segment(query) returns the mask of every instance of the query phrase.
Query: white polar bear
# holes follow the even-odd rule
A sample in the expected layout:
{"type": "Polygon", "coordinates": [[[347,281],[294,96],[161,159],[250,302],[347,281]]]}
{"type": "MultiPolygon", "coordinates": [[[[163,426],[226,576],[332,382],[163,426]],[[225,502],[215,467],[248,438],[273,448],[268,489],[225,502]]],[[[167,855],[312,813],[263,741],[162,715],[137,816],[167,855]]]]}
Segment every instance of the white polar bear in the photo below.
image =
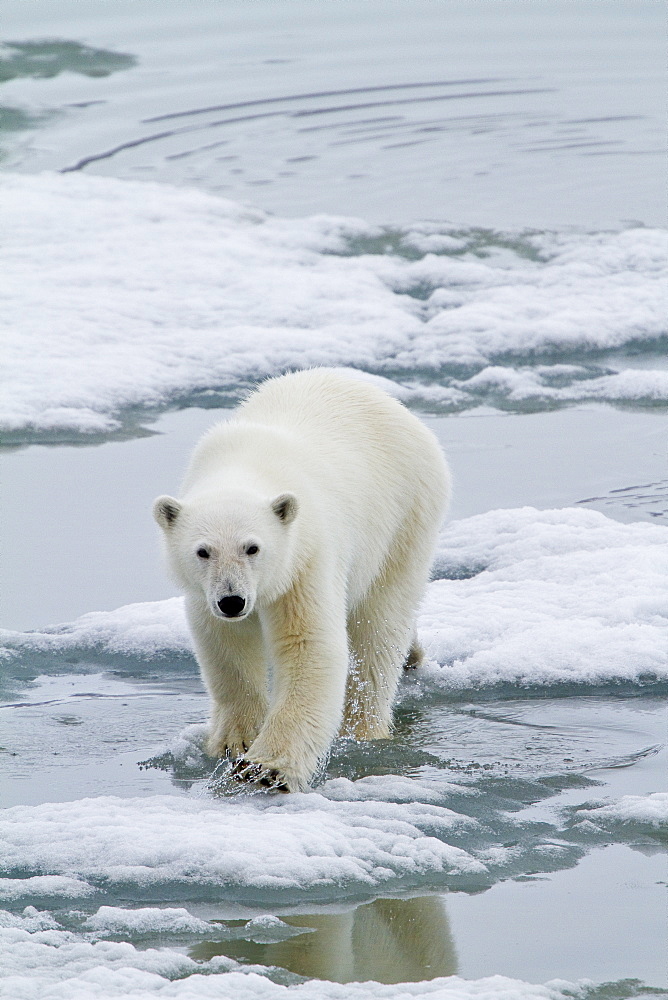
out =
{"type": "Polygon", "coordinates": [[[270,379],[251,395],[228,422],[213,427],[197,445],[186,476],[181,501],[164,495],[154,502],[154,516],[164,532],[169,562],[186,595],[187,614],[201,671],[213,703],[209,753],[234,757],[236,777],[285,790],[303,790],[338,732],[360,739],[384,738],[390,734],[392,703],[404,663],[416,665],[423,655],[415,636],[414,616],[427,582],[435,541],[449,496],[449,472],[436,438],[411,412],[372,383],[336,370],[311,369],[270,379]]]}

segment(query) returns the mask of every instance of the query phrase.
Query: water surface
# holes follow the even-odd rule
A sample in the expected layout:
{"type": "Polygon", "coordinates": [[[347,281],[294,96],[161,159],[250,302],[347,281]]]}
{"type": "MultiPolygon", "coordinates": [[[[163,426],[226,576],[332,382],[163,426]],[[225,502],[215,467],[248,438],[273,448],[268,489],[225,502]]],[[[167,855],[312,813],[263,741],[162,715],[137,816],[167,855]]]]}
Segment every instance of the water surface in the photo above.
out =
{"type": "Polygon", "coordinates": [[[624,4],[545,0],[529,5],[521,0],[417,0],[393,3],[382,0],[336,4],[308,0],[182,4],[149,0],[139,7],[125,0],[108,5],[70,0],[45,8],[10,0],[2,6],[5,49],[5,165],[23,170],[72,169],[195,185],[290,216],[326,212],[356,215],[373,222],[410,223],[423,218],[514,228],[573,224],[602,229],[632,219],[651,226],[665,223],[664,102],[664,26],[661,5],[648,0],[624,4]]]}

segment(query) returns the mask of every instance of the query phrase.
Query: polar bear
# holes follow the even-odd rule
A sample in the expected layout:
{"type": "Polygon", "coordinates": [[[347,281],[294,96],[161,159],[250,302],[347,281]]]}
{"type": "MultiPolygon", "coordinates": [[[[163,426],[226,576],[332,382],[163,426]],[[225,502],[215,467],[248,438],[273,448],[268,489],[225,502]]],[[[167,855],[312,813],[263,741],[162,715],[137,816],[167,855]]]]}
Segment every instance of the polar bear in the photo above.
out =
{"type": "Polygon", "coordinates": [[[393,702],[403,664],[417,665],[422,655],[415,633],[415,612],[427,582],[436,538],[449,498],[451,476],[435,436],[400,403],[371,382],[335,369],[316,368],[269,379],[244,401],[229,421],[212,427],[197,444],[184,481],[181,500],[162,495],[154,503],[154,516],[163,531],[169,565],[185,593],[187,616],[201,672],[213,704],[208,753],[233,758],[236,778],[288,791],[304,790],[337,733],[366,741],[390,736],[393,702]]]}

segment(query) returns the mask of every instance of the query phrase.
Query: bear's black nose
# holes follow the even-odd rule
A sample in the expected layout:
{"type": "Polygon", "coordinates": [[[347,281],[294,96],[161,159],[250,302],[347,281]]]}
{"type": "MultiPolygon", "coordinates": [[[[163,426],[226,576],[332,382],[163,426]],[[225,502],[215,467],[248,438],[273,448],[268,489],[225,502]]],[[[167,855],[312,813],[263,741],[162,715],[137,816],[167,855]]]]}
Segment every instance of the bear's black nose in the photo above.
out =
{"type": "Polygon", "coordinates": [[[222,614],[229,618],[237,617],[241,614],[245,606],[245,599],[236,595],[225,597],[218,601],[218,606],[222,614]]]}

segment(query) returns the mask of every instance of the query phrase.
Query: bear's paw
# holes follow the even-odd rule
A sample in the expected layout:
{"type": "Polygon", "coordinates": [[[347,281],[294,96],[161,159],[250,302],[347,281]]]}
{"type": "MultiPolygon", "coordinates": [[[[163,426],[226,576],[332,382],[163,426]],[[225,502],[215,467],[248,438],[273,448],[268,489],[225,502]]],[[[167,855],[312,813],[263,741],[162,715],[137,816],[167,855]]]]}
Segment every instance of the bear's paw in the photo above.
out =
{"type": "Polygon", "coordinates": [[[233,778],[240,782],[259,785],[265,788],[277,791],[289,792],[290,788],[285,776],[278,769],[269,767],[257,762],[250,761],[243,757],[239,757],[234,763],[230,773],[233,778]]]}

